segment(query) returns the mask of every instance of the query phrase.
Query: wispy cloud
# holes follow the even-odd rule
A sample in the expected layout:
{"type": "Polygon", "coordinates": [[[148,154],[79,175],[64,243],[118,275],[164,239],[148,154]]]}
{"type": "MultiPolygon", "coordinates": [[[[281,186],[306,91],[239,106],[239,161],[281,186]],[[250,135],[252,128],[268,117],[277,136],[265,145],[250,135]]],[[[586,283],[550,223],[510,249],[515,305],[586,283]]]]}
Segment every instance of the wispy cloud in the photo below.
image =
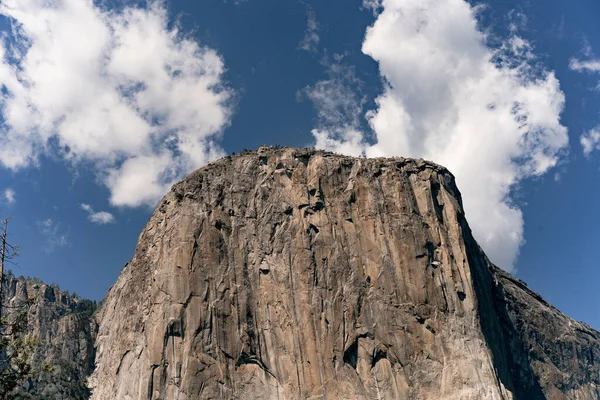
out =
{"type": "Polygon", "coordinates": [[[307,25],[304,36],[299,45],[299,49],[306,51],[315,53],[317,52],[317,48],[320,42],[319,30],[320,28],[313,8],[307,5],[306,20],[307,18],[307,25]]]}
{"type": "Polygon", "coordinates": [[[338,152],[353,155],[361,155],[364,151],[365,142],[361,129],[361,119],[364,115],[363,110],[365,99],[361,94],[362,81],[357,78],[354,68],[345,64],[343,55],[334,55],[333,60],[326,58],[321,62],[326,68],[327,78],[316,82],[313,86],[308,86],[298,92],[298,97],[311,100],[317,114],[316,128],[311,131],[316,140],[316,146],[322,148],[330,148],[335,147],[338,152]],[[340,142],[338,138],[345,138],[340,142]]]}
{"type": "Polygon", "coordinates": [[[380,0],[363,0],[362,7],[362,9],[370,10],[376,18],[379,13],[380,13],[382,5],[380,0]]]}
{"type": "Polygon", "coordinates": [[[600,128],[595,128],[583,134],[580,138],[580,142],[582,146],[585,157],[589,157],[592,151],[599,150],[600,148],[600,128]]]}
{"type": "Polygon", "coordinates": [[[13,25],[0,42],[0,84],[4,89],[0,95],[0,164],[14,170],[36,163],[40,154],[50,151],[71,163],[90,162],[97,167],[99,179],[109,188],[111,204],[123,206],[154,205],[175,179],[224,153],[214,141],[230,121],[232,92],[223,82],[224,63],[219,54],[172,27],[162,1],[150,0],[145,8],[126,7],[120,11],[103,9],[92,1],[70,0],[5,0],[0,3],[0,14],[13,25]]]}
{"type": "Polygon", "coordinates": [[[571,59],[569,66],[572,70],[580,72],[600,72],[600,59],[584,60],[584,61],[577,59],[571,59]]]}
{"type": "Polygon", "coordinates": [[[16,203],[16,195],[15,191],[11,188],[8,188],[3,191],[4,202],[9,205],[12,205],[16,203]]]}
{"type": "MultiPolygon", "coordinates": [[[[600,74],[600,59],[595,56],[593,50],[587,42],[584,45],[581,58],[572,58],[569,65],[571,70],[582,73],[593,74],[600,74]]],[[[600,125],[591,129],[580,136],[580,143],[582,146],[583,152],[586,157],[590,157],[592,152],[600,149],[600,125]]],[[[595,88],[596,90],[600,89],[600,81],[595,88]]]]}
{"type": "MultiPolygon", "coordinates": [[[[492,260],[507,270],[512,270],[523,239],[523,214],[511,199],[511,191],[525,178],[544,174],[556,165],[562,152],[568,145],[567,129],[559,122],[566,101],[554,73],[538,68],[531,44],[517,34],[519,24],[513,24],[511,34],[499,47],[491,48],[486,41],[486,35],[479,27],[477,8],[462,0],[368,0],[363,4],[376,12],[376,21],[366,32],[362,50],[379,63],[380,73],[385,83],[384,91],[376,100],[377,108],[365,113],[375,139],[368,134],[352,129],[317,129],[313,131],[317,146],[351,154],[364,153],[368,156],[406,156],[427,158],[447,166],[455,175],[462,193],[466,212],[475,236],[492,260]]],[[[351,122],[341,126],[357,126],[351,122]]]]}
{"type": "Polygon", "coordinates": [[[82,202],[81,208],[88,213],[88,218],[90,222],[100,225],[103,225],[115,222],[115,218],[111,213],[103,211],[95,212],[92,207],[88,204],[82,202]]]}
{"type": "Polygon", "coordinates": [[[69,244],[68,233],[61,229],[61,223],[50,218],[37,222],[37,224],[39,229],[41,233],[45,238],[45,242],[43,246],[44,251],[49,254],[53,252],[57,247],[63,247],[69,244]]]}
{"type": "Polygon", "coordinates": [[[571,58],[569,65],[570,69],[574,71],[580,72],[584,72],[593,73],[600,72],[600,60],[595,56],[593,51],[586,39],[583,48],[580,57],[575,57],[571,58]]]}

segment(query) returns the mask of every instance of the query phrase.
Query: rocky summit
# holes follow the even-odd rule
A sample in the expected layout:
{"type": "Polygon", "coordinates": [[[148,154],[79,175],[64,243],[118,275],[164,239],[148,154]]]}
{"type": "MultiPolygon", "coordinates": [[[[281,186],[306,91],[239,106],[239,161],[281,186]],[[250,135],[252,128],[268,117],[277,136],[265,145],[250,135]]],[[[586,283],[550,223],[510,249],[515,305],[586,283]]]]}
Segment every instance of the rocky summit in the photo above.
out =
{"type": "Polygon", "coordinates": [[[426,161],[402,158],[376,159],[354,158],[314,150],[264,147],[256,151],[228,157],[204,166],[173,187],[160,203],[140,237],[134,257],[109,292],[98,315],[100,322],[96,344],[96,367],[90,379],[93,400],[300,399],[574,399],[600,399],[600,333],[565,316],[525,285],[492,265],[471,235],[453,175],[442,167],[426,161]]]}

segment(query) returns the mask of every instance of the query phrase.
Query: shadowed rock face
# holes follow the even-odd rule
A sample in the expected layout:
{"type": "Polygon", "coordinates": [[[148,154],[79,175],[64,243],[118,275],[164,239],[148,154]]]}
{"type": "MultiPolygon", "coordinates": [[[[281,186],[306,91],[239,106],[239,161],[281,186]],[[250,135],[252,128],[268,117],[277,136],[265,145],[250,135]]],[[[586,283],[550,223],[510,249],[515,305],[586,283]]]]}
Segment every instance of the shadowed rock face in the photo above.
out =
{"type": "Polygon", "coordinates": [[[420,160],[351,158],[307,150],[262,148],[257,152],[229,157],[205,166],[175,186],[164,198],[141,235],[133,260],[126,266],[101,307],[95,372],[91,378],[94,400],[295,399],[599,399],[600,346],[597,332],[564,316],[521,283],[491,265],[470,234],[453,176],[440,166],[420,160]]]}
{"type": "Polygon", "coordinates": [[[28,310],[28,318],[29,330],[39,342],[35,349],[32,365],[37,371],[44,365],[52,366],[52,370],[40,373],[25,383],[19,392],[23,399],[56,400],[62,399],[77,400],[89,399],[90,392],[86,382],[94,366],[94,342],[98,325],[92,315],[96,308],[96,302],[83,299],[42,282],[37,279],[17,278],[10,273],[5,276],[3,294],[5,298],[3,311],[10,320],[18,313],[28,310]],[[32,304],[28,307],[23,306],[28,299],[32,304]]]}

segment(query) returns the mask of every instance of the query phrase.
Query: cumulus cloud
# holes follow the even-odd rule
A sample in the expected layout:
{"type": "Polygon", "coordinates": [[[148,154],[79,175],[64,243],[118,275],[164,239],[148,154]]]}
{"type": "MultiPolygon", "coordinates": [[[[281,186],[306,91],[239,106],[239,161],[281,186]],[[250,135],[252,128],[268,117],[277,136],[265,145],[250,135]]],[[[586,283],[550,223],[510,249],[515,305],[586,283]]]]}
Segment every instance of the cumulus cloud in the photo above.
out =
{"type": "Polygon", "coordinates": [[[376,100],[377,108],[365,114],[376,138],[367,142],[368,136],[345,129],[313,132],[318,146],[341,152],[364,153],[368,156],[405,156],[426,158],[447,166],[455,175],[463,196],[466,213],[476,238],[493,261],[507,270],[512,270],[523,241],[523,213],[510,199],[511,190],[525,178],[544,174],[557,163],[561,153],[568,145],[567,129],[559,123],[565,100],[558,81],[552,72],[536,69],[531,45],[513,31],[501,46],[492,48],[486,44],[486,34],[479,28],[477,17],[478,9],[461,0],[384,0],[376,3],[370,0],[366,5],[379,11],[375,22],[367,31],[361,50],[378,62],[385,89],[376,100]]]}
{"type": "Polygon", "coordinates": [[[90,222],[100,225],[103,225],[115,222],[115,218],[111,213],[103,211],[95,212],[92,207],[88,204],[82,202],[81,208],[88,213],[88,218],[90,222]]]}
{"type": "Polygon", "coordinates": [[[57,247],[63,247],[69,244],[68,238],[68,234],[61,227],[61,223],[50,218],[37,222],[39,230],[45,239],[45,243],[43,247],[44,251],[49,254],[53,252],[57,247]]]}
{"type": "Polygon", "coordinates": [[[122,206],[153,205],[176,179],[223,153],[214,141],[230,120],[232,91],[223,84],[224,62],[218,54],[168,25],[168,16],[161,2],[151,0],[146,8],[126,7],[122,11],[107,10],[99,7],[91,0],[7,0],[0,2],[0,14],[13,25],[0,46],[0,111],[2,117],[0,163],[11,169],[18,169],[36,163],[40,154],[53,151],[73,164],[90,163],[96,167],[99,177],[110,190],[111,204],[122,206]],[[137,174],[145,166],[144,174],[137,174]]]}
{"type": "Polygon", "coordinates": [[[8,188],[4,190],[3,195],[5,203],[9,205],[12,205],[16,203],[16,195],[15,191],[11,188],[8,188]]]}
{"type": "Polygon", "coordinates": [[[320,41],[319,31],[319,27],[314,10],[309,6],[307,6],[307,11],[306,15],[307,21],[307,27],[305,31],[305,35],[299,45],[299,48],[305,51],[312,52],[317,52],[317,47],[320,41]]]}

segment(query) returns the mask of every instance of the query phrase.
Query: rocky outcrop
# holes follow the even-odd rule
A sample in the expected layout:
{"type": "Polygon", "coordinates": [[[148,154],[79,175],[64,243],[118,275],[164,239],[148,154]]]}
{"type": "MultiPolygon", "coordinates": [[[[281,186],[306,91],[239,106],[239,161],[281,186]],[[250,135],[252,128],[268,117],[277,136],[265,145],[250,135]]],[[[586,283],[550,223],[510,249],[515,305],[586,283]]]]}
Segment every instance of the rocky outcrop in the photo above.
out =
{"type": "Polygon", "coordinates": [[[5,276],[4,286],[5,306],[3,312],[7,313],[10,321],[14,313],[27,312],[29,329],[37,341],[32,364],[35,370],[40,371],[36,376],[25,383],[20,391],[21,397],[25,399],[54,400],[64,399],[75,400],[89,399],[90,392],[86,382],[94,366],[94,343],[97,327],[93,314],[96,308],[96,303],[62,291],[56,285],[48,285],[35,278],[16,277],[10,273],[5,276]],[[46,365],[50,368],[41,368],[46,365]]]}
{"type": "Polygon", "coordinates": [[[444,168],[422,160],[352,158],[311,150],[261,148],[256,152],[225,158],[203,167],[178,184],[163,199],[141,235],[132,261],[126,266],[101,307],[95,372],[90,379],[94,400],[291,399],[599,399],[600,346],[597,332],[564,316],[520,282],[492,266],[471,236],[453,176],[444,168]]]}

